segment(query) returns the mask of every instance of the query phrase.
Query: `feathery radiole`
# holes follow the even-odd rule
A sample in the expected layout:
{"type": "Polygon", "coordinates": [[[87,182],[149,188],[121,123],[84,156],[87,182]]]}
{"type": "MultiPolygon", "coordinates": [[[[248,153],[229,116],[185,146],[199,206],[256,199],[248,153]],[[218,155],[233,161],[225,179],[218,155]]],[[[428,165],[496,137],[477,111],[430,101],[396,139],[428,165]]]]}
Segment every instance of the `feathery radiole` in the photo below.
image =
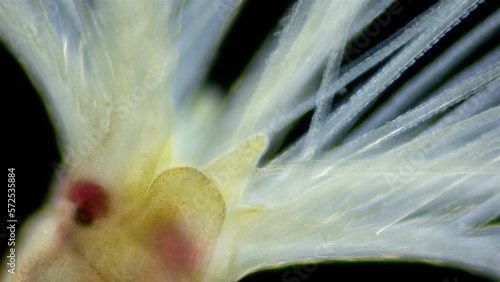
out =
{"type": "Polygon", "coordinates": [[[345,45],[382,12],[402,8],[394,1],[298,1],[289,12],[278,35],[269,39],[226,98],[202,82],[218,43],[242,4],[236,0],[206,1],[90,1],[48,0],[0,2],[0,34],[5,44],[18,56],[41,92],[56,127],[66,169],[55,184],[53,197],[22,230],[15,271],[6,262],[5,281],[234,281],[248,273],[274,265],[323,260],[396,257],[446,262],[500,278],[500,226],[493,221],[500,215],[499,151],[500,147],[499,117],[500,49],[496,47],[458,72],[453,71],[461,55],[468,54],[499,29],[499,11],[492,13],[399,89],[365,121],[360,118],[391,85],[429,49],[483,1],[445,0],[437,2],[389,38],[348,63],[343,62],[345,45]],[[277,147],[295,122],[310,110],[314,110],[308,132],[267,162],[259,161],[265,153],[277,147]],[[343,103],[331,105],[343,89],[351,89],[343,103]]]}

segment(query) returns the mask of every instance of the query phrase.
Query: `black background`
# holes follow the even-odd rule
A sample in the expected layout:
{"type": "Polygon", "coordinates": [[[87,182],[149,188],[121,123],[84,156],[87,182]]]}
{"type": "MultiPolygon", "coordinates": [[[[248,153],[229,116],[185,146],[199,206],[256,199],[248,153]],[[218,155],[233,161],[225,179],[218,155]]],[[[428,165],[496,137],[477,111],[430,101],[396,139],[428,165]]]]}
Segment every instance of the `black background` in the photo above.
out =
{"type": "MultiPolygon", "coordinates": [[[[20,223],[41,205],[44,200],[55,170],[61,158],[58,152],[54,132],[43,103],[22,69],[8,51],[2,47],[0,53],[2,74],[1,78],[2,94],[6,98],[3,103],[3,147],[7,167],[14,167],[16,172],[16,217],[20,223]]],[[[358,263],[336,262],[312,266],[302,265],[259,272],[246,277],[240,281],[403,281],[434,281],[439,282],[450,281],[489,281],[484,277],[455,268],[412,262],[374,262],[358,263]]],[[[270,33],[274,32],[279,19],[291,6],[292,1],[250,1],[242,7],[240,15],[224,40],[215,59],[211,70],[207,76],[207,80],[218,85],[224,89],[228,89],[233,81],[238,77],[264,38],[270,33]]],[[[452,41],[495,9],[494,1],[489,1],[479,7],[467,20],[463,22],[418,63],[425,64],[425,60],[432,60],[432,52],[439,48],[446,48],[447,41],[452,41]]],[[[366,48],[371,47],[427,8],[432,1],[400,1],[406,9],[366,48]]],[[[6,246],[4,238],[0,239],[3,254],[6,246]]],[[[6,190],[1,197],[6,204],[6,190]]],[[[6,233],[2,227],[0,233],[6,233]]]]}

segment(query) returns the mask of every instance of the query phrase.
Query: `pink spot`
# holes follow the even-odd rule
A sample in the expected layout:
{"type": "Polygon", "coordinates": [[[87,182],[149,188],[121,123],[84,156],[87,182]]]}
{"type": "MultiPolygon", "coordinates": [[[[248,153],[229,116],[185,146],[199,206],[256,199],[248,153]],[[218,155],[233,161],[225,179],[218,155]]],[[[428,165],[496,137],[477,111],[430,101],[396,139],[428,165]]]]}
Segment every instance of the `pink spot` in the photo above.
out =
{"type": "Polygon", "coordinates": [[[75,203],[76,207],[76,211],[74,218],[77,223],[84,225],[90,225],[94,219],[102,217],[106,214],[108,207],[108,198],[103,188],[100,186],[91,182],[85,181],[81,181],[74,184],[69,191],[68,197],[71,202],[75,203]]]}
{"type": "Polygon", "coordinates": [[[186,234],[174,226],[168,225],[166,228],[162,229],[159,234],[157,246],[164,263],[166,267],[172,271],[178,276],[188,276],[193,270],[196,257],[196,248],[192,241],[187,238],[186,234]]]}

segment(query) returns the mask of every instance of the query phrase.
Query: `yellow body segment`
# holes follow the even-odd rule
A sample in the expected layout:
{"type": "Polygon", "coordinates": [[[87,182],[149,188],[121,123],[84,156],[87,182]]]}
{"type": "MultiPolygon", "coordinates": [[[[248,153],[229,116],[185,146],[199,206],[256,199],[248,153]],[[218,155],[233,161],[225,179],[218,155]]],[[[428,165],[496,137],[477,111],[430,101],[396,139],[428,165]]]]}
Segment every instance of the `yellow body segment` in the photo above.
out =
{"type": "Polygon", "coordinates": [[[126,201],[114,201],[117,197],[110,195],[111,208],[109,216],[95,221],[89,226],[83,226],[73,221],[75,208],[71,202],[61,199],[56,210],[47,210],[40,215],[41,224],[31,228],[27,240],[23,242],[24,247],[21,251],[18,268],[20,271],[15,275],[6,275],[9,281],[191,281],[201,281],[208,265],[213,248],[219,234],[225,215],[225,205],[216,185],[201,172],[191,167],[171,168],[157,176],[148,190],[127,190],[128,194],[121,197],[126,201]],[[113,212],[124,207],[127,213],[113,212]],[[129,200],[133,202],[132,206],[123,207],[129,200]],[[183,256],[190,256],[189,261],[183,256]]]}
{"type": "Polygon", "coordinates": [[[58,183],[59,191],[43,210],[38,213],[21,231],[17,270],[15,275],[5,272],[3,281],[204,281],[212,279],[210,267],[221,270],[228,262],[217,258],[217,246],[228,244],[230,240],[220,232],[229,227],[227,220],[235,215],[230,212],[239,202],[243,187],[255,169],[259,158],[267,147],[267,138],[262,135],[256,135],[219,157],[201,171],[192,167],[177,167],[169,168],[155,176],[150,172],[157,169],[157,165],[138,165],[135,170],[128,172],[122,171],[116,174],[122,176],[113,181],[114,177],[106,177],[99,168],[107,164],[83,166],[78,170],[70,170],[58,183]],[[92,219],[87,225],[78,221],[76,215],[79,207],[70,199],[71,191],[81,182],[102,187],[106,205],[104,215],[92,219]]]}

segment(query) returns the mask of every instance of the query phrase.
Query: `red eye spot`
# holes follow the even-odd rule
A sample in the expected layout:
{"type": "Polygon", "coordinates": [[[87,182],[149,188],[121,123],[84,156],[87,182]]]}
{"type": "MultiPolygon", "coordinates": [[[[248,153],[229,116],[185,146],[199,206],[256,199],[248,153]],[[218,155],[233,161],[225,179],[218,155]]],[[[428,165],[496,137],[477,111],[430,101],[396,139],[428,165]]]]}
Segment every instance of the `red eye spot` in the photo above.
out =
{"type": "Polygon", "coordinates": [[[70,189],[68,197],[71,202],[75,203],[76,207],[76,212],[74,216],[74,220],[81,225],[90,225],[94,219],[102,217],[106,214],[108,207],[108,198],[103,188],[100,186],[91,182],[82,181],[74,184],[70,189]]]}

